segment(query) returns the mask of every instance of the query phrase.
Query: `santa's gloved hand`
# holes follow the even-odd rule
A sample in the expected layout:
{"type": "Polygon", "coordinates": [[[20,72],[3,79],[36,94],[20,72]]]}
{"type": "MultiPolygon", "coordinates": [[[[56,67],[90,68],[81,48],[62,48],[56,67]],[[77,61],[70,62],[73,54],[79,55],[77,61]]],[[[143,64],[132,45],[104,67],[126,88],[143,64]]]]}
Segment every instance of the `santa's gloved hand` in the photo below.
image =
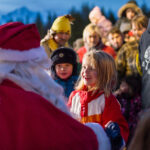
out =
{"type": "Polygon", "coordinates": [[[112,150],[120,150],[123,145],[123,139],[120,133],[120,129],[118,124],[114,122],[110,122],[106,125],[105,130],[105,131],[110,139],[111,143],[112,150]]]}

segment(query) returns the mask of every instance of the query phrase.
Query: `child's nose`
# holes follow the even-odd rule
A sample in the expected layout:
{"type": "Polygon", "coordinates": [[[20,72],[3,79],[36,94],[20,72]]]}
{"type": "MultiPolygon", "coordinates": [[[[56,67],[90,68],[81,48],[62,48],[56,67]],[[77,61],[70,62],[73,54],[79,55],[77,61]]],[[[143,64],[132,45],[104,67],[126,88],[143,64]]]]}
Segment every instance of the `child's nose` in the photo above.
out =
{"type": "Polygon", "coordinates": [[[86,68],[84,72],[86,73],[90,72],[89,71],[88,67],[87,70],[86,68]]]}

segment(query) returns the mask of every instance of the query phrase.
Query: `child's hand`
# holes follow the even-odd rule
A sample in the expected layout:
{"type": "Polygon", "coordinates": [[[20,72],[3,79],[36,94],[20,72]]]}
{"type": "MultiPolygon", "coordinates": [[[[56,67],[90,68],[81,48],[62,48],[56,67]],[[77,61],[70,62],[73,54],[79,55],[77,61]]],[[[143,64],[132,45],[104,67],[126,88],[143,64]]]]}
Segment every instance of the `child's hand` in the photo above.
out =
{"type": "Polygon", "coordinates": [[[122,137],[120,133],[120,129],[118,124],[114,122],[111,122],[107,123],[107,124],[105,128],[105,131],[110,139],[112,148],[112,150],[119,150],[123,145],[123,141],[122,137]]]}
{"type": "Polygon", "coordinates": [[[122,94],[122,91],[119,89],[113,92],[113,93],[116,97],[122,94]]]}

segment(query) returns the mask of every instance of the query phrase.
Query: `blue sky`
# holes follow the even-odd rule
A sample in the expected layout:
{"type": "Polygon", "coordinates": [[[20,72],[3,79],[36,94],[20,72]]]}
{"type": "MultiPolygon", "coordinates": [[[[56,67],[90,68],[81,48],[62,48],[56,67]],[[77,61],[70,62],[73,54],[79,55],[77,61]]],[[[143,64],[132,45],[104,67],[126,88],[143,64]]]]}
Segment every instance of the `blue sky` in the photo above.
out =
{"type": "MultiPolygon", "coordinates": [[[[87,3],[90,6],[94,6],[98,5],[100,7],[104,7],[107,12],[110,9],[114,11],[117,16],[117,12],[120,7],[125,4],[128,0],[0,0],[0,7],[1,5],[0,12],[2,13],[6,13],[14,10],[17,8],[19,8],[25,6],[31,10],[34,11],[46,12],[48,11],[53,12],[57,14],[61,14],[62,15],[67,13],[73,6],[77,9],[80,9],[80,7],[83,3],[87,3]]],[[[150,4],[149,0],[137,0],[137,1],[140,7],[143,3],[146,3],[148,8],[150,8],[150,4]]]]}

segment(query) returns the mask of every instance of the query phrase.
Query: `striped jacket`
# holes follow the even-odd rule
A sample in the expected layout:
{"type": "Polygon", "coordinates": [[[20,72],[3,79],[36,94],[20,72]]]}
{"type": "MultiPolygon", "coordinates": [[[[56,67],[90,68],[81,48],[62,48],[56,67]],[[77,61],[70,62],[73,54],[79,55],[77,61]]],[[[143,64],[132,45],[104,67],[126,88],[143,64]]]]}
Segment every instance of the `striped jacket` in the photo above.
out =
{"type": "Polygon", "coordinates": [[[121,134],[124,140],[127,141],[129,132],[128,125],[121,112],[120,105],[118,101],[112,94],[108,97],[105,96],[103,92],[98,92],[100,91],[95,92],[95,94],[92,94],[92,92],[88,92],[83,90],[84,91],[73,91],[70,96],[69,98],[68,105],[70,109],[70,111],[73,115],[73,117],[80,121],[82,123],[94,122],[98,123],[103,126],[104,129],[105,127],[105,125],[110,121],[112,121],[118,123],[119,126],[121,131],[121,134]]]}

